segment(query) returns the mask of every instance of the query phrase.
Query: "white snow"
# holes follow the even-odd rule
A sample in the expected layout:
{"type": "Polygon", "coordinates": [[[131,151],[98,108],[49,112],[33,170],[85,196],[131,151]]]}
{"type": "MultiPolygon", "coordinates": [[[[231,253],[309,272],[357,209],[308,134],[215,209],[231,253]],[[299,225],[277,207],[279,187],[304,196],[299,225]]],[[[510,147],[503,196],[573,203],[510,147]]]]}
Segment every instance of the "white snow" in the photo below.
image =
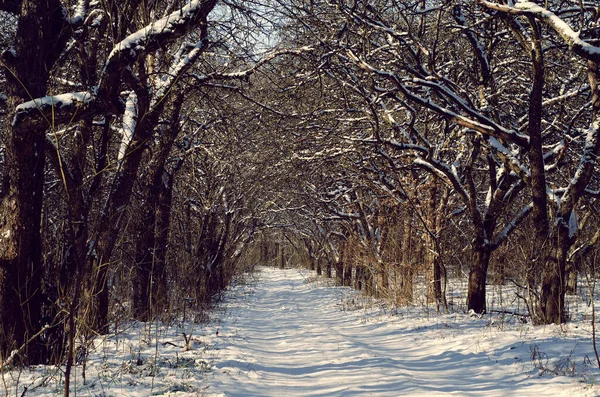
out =
{"type": "Polygon", "coordinates": [[[85,106],[95,99],[94,95],[88,91],[81,91],[37,98],[20,104],[16,108],[15,115],[11,124],[15,126],[25,118],[30,115],[32,111],[36,110],[43,113],[52,109],[70,108],[78,106],[85,106]]]}
{"type": "Polygon", "coordinates": [[[540,18],[557,33],[558,33],[569,47],[572,50],[584,58],[589,60],[596,61],[600,60],[600,47],[595,46],[581,39],[578,32],[574,31],[572,27],[553,12],[531,1],[520,1],[516,3],[509,2],[508,6],[484,0],[479,0],[479,3],[491,9],[497,10],[514,14],[521,14],[535,16],[540,18]]]}
{"type": "Polygon", "coordinates": [[[26,111],[33,108],[43,108],[47,106],[52,106],[59,108],[66,106],[71,106],[75,103],[86,103],[92,100],[92,95],[87,91],[80,92],[76,92],[38,98],[23,103],[17,106],[16,111],[19,112],[26,111]]]}
{"type": "Polygon", "coordinates": [[[217,357],[209,362],[215,369],[207,381],[206,393],[210,396],[342,396],[365,395],[381,396],[434,395],[446,394],[499,396],[512,395],[596,395],[600,388],[587,388],[574,378],[538,376],[538,370],[531,362],[531,347],[535,341],[540,353],[551,354],[548,349],[571,346],[564,353],[568,355],[571,349],[579,350],[575,355],[584,352],[592,355],[591,346],[586,340],[584,349],[577,349],[577,340],[552,334],[551,327],[533,329],[529,327],[503,331],[493,326],[484,326],[489,319],[472,319],[465,315],[426,316],[422,309],[391,315],[376,305],[366,309],[361,307],[366,301],[350,289],[306,282],[313,272],[292,270],[263,269],[261,280],[251,295],[245,296],[239,292],[229,301],[230,319],[220,325],[217,357]],[[531,333],[524,338],[518,332],[531,333]]]}
{"type": "Polygon", "coordinates": [[[579,229],[578,228],[578,220],[575,211],[573,210],[570,215],[568,223],[569,231],[569,238],[570,238],[574,237],[577,233],[579,229]]]}
{"type": "Polygon", "coordinates": [[[201,0],[192,0],[191,2],[180,9],[162,18],[131,34],[123,40],[115,45],[108,58],[109,62],[113,58],[118,57],[118,53],[128,50],[134,54],[143,49],[148,38],[159,33],[165,33],[173,31],[188,18],[195,13],[202,3],[201,0]]]}
{"type": "Polygon", "coordinates": [[[544,18],[553,29],[560,35],[561,35],[570,47],[577,46],[581,48],[581,50],[591,56],[600,55],[600,48],[592,45],[579,38],[579,33],[574,31],[569,25],[557,16],[557,15],[533,2],[525,1],[515,4],[516,8],[529,11],[544,18]]]}
{"type": "Polygon", "coordinates": [[[86,15],[89,4],[89,0],[79,0],[76,6],[75,7],[73,15],[70,21],[71,24],[76,25],[84,22],[86,15]]]}
{"type": "Polygon", "coordinates": [[[128,96],[122,122],[122,126],[120,130],[122,135],[121,145],[119,146],[118,159],[120,162],[125,156],[130,143],[133,137],[137,122],[138,110],[137,112],[138,101],[137,94],[133,91],[131,91],[128,96]]]}
{"type": "MultiPolygon", "coordinates": [[[[465,396],[594,396],[600,394],[600,386],[593,384],[600,373],[595,367],[589,325],[579,320],[569,325],[536,327],[515,320],[518,316],[488,315],[472,317],[466,314],[439,315],[424,306],[390,309],[381,302],[363,297],[348,287],[336,287],[323,281],[314,282],[314,273],[307,270],[262,268],[255,281],[250,280],[230,289],[209,323],[202,325],[179,321],[172,324],[120,324],[116,334],[96,341],[87,366],[86,385],[82,382],[81,365],[76,370],[77,396],[145,396],[154,395],[183,396],[430,396],[450,394],[465,396]]],[[[61,394],[62,378],[60,370],[51,366],[3,373],[10,395],[19,395],[25,385],[29,387],[27,395],[52,396],[61,394]]],[[[497,309],[495,288],[489,287],[488,305],[497,309]]],[[[571,306],[571,314],[589,308],[583,303],[576,307],[571,306]]]]}

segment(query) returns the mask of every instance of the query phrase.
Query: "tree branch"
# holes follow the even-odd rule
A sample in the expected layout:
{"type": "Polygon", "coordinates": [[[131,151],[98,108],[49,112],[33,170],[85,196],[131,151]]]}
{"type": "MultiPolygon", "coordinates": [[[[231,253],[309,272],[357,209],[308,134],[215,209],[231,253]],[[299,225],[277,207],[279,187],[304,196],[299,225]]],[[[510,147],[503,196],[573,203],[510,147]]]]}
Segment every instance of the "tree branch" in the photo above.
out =
{"type": "Polygon", "coordinates": [[[571,51],[585,59],[595,62],[600,62],[600,47],[592,45],[580,38],[579,33],[575,32],[569,25],[554,13],[532,2],[519,2],[512,6],[504,5],[482,0],[478,0],[481,5],[488,9],[514,15],[529,15],[541,20],[559,34],[571,51]]]}

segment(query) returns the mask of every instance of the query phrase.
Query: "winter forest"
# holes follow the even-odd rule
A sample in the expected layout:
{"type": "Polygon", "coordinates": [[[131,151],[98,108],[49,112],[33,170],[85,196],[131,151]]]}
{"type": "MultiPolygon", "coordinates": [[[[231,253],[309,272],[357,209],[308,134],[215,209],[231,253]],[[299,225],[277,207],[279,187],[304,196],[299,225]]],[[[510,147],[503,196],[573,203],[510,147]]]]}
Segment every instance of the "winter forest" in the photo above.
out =
{"type": "MultiPolygon", "coordinates": [[[[0,0],[0,369],[5,395],[77,395],[86,382],[86,362],[92,370],[98,343],[115,337],[127,323],[147,330],[151,353],[159,349],[159,324],[179,336],[162,342],[195,350],[188,324],[195,324],[196,336],[230,291],[258,277],[293,286],[299,272],[325,289],[312,300],[315,307],[325,306],[328,290],[350,294],[343,305],[370,302],[387,313],[405,313],[404,323],[460,319],[468,325],[526,327],[533,334],[544,330],[582,330],[577,343],[584,353],[560,352],[572,374],[587,388],[600,373],[596,342],[596,266],[600,251],[600,4],[595,0],[329,0],[0,0]],[[35,385],[35,368],[55,371],[35,385]]],[[[543,352],[527,345],[525,354],[538,371],[551,365],[543,352]]],[[[168,391],[174,395],[209,395],[215,390],[193,386],[168,391]]],[[[131,371],[149,362],[127,350],[131,371]]],[[[404,395],[399,383],[386,391],[369,395],[404,395]]],[[[96,388],[80,395],[127,395],[96,388]]],[[[156,353],[152,371],[162,363],[156,353]]],[[[333,391],[331,395],[358,395],[333,391]]]]}

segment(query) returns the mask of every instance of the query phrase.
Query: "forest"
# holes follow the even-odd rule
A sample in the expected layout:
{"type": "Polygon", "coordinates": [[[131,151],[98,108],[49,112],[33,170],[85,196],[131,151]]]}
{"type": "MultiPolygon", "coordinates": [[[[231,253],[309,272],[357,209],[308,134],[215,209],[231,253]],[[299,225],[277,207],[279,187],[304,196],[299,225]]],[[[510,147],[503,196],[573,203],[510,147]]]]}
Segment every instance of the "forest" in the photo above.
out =
{"type": "Polygon", "coordinates": [[[569,323],[569,295],[593,292],[600,235],[600,183],[597,158],[600,148],[600,5],[593,0],[498,1],[474,0],[249,0],[0,0],[0,300],[0,367],[42,364],[64,364],[66,383],[82,347],[123,321],[171,321],[191,309],[201,318],[235,277],[260,265],[305,267],[396,306],[426,305],[442,313],[465,312],[481,315],[491,310],[485,294],[492,284],[513,289],[523,320],[535,325],[569,323]],[[460,278],[466,285],[465,299],[448,299],[448,284],[460,278]]]}

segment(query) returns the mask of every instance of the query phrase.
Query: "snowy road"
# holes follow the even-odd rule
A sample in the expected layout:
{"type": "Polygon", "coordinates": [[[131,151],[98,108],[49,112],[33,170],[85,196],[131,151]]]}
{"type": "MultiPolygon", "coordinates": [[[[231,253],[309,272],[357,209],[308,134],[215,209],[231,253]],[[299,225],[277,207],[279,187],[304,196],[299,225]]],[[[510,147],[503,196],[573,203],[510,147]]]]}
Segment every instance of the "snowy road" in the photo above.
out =
{"type": "MultiPolygon", "coordinates": [[[[530,340],[523,340],[523,331],[510,331],[482,326],[482,320],[460,315],[434,316],[428,319],[424,309],[391,316],[379,308],[357,309],[355,304],[365,301],[348,288],[326,286],[321,283],[307,283],[306,278],[312,273],[268,268],[259,273],[260,281],[251,287],[235,287],[227,299],[227,310],[218,326],[219,332],[211,360],[213,369],[204,381],[204,392],[211,396],[334,396],[371,395],[375,396],[442,395],[450,393],[462,396],[552,395],[581,396],[597,396],[599,389],[582,384],[580,377],[539,375],[542,371],[532,363],[530,340]]],[[[569,338],[544,334],[537,348],[569,342],[569,338]]]]}

